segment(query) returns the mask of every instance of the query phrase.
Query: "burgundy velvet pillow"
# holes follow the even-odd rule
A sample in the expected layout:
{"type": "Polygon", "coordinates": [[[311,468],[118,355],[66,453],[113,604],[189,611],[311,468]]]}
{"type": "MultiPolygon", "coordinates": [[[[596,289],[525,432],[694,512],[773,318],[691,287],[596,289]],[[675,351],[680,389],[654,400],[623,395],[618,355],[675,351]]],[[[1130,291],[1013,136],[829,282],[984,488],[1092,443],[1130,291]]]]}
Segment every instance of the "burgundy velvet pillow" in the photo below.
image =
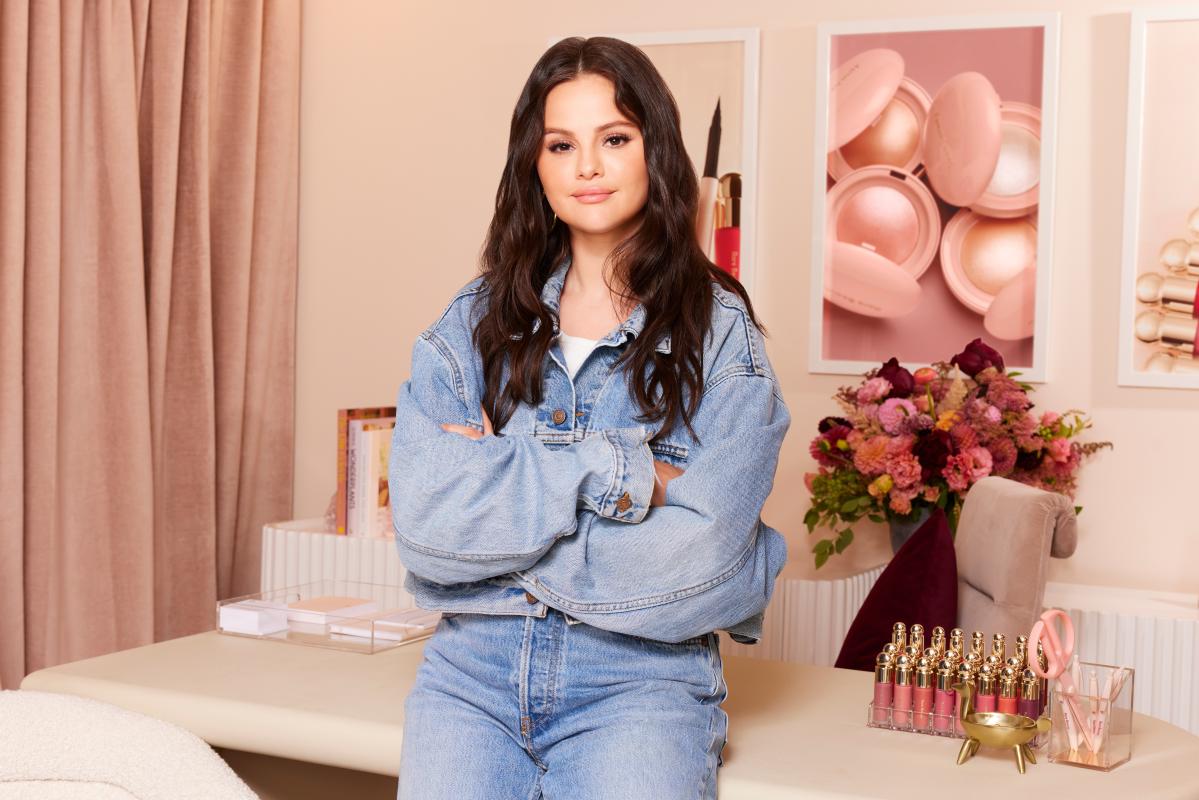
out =
{"type": "Polygon", "coordinates": [[[956,625],[958,588],[957,567],[953,541],[945,513],[936,508],[929,518],[898,551],[876,582],[850,627],[836,662],[835,667],[873,671],[877,654],[890,640],[894,622],[903,622],[910,628],[913,623],[923,624],[926,632],[925,644],[930,644],[932,627],[942,626],[947,632],[956,625]]]}

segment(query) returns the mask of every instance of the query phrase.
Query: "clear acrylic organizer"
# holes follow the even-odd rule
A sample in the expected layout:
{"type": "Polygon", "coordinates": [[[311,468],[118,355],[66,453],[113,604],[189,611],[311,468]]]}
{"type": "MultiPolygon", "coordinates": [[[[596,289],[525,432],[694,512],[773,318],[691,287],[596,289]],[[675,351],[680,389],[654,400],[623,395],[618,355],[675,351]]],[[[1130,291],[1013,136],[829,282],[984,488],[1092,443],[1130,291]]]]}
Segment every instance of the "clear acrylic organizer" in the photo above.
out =
{"type": "Polygon", "coordinates": [[[1050,762],[1108,771],[1129,760],[1131,755],[1134,685],[1134,669],[1081,661],[1078,665],[1075,693],[1067,694],[1056,688],[1050,694],[1048,711],[1052,720],[1049,754],[1050,762]]]}
{"type": "Polygon", "coordinates": [[[436,628],[440,615],[413,606],[411,597],[402,587],[345,580],[327,579],[306,584],[260,592],[217,602],[216,626],[218,633],[368,654],[388,650],[428,638],[436,628]]]}
{"type": "Polygon", "coordinates": [[[957,713],[938,714],[931,711],[919,713],[913,710],[903,711],[895,709],[891,706],[877,706],[870,702],[867,707],[867,725],[871,727],[955,738],[965,738],[957,723],[957,713]]]}

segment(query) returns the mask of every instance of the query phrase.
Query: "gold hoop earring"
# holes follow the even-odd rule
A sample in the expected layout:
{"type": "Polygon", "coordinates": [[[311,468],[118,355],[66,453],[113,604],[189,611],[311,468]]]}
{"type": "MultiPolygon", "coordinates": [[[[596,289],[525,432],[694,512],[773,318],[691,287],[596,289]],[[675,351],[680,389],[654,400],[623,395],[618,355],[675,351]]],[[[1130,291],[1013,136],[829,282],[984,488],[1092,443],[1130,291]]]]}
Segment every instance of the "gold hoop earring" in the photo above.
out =
{"type": "Polygon", "coordinates": [[[558,217],[555,211],[553,214],[553,220],[551,226],[552,227],[556,225],[558,221],[558,217]]]}

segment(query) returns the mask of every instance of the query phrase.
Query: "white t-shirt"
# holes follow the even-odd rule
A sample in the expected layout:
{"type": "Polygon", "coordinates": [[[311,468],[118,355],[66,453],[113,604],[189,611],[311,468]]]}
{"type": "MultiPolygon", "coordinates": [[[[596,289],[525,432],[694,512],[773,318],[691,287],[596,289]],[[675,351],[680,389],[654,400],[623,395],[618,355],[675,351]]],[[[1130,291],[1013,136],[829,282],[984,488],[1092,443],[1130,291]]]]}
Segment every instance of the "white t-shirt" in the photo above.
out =
{"type": "Polygon", "coordinates": [[[586,358],[600,340],[573,336],[560,332],[559,337],[559,343],[566,361],[566,365],[572,379],[586,358]]]}

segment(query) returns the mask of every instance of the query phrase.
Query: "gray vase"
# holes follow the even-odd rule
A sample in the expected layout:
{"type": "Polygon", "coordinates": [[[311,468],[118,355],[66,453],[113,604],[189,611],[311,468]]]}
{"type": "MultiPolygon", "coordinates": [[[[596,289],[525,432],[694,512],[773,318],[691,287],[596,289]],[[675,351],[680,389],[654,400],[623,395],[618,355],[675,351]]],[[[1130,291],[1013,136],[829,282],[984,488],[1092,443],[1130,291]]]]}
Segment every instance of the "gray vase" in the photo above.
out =
{"type": "Polygon", "coordinates": [[[890,537],[892,552],[896,553],[932,514],[932,506],[921,506],[905,517],[889,517],[890,537]]]}

